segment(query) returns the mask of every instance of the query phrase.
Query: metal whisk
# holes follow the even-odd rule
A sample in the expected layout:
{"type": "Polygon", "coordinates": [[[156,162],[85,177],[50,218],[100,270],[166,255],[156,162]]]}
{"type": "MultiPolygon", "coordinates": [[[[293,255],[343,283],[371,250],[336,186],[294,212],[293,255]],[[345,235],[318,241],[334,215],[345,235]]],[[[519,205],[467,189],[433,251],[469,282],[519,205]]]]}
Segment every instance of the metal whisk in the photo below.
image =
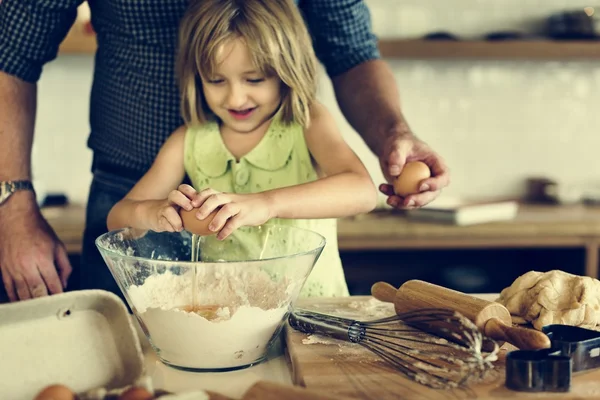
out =
{"type": "Polygon", "coordinates": [[[458,312],[445,309],[422,309],[385,318],[367,321],[359,321],[305,310],[297,309],[289,315],[289,324],[296,330],[311,334],[318,334],[359,344],[376,354],[406,376],[419,383],[437,389],[449,389],[461,386],[470,378],[481,378],[485,372],[493,367],[491,363],[497,359],[498,345],[483,335],[471,321],[458,312]],[[489,352],[482,351],[484,345],[489,352]]]}

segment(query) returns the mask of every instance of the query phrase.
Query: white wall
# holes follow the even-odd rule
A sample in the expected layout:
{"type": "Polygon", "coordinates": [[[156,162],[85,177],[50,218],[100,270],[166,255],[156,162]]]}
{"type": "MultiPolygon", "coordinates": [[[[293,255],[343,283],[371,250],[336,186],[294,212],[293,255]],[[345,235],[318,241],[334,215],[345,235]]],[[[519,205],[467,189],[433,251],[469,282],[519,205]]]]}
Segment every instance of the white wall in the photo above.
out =
{"type": "MultiPolygon", "coordinates": [[[[451,168],[453,180],[445,195],[469,196],[518,195],[524,191],[524,178],[534,175],[548,176],[565,182],[590,186],[600,184],[600,164],[598,157],[600,146],[600,61],[563,62],[473,61],[390,61],[400,88],[404,111],[414,131],[444,156],[451,168]]],[[[92,57],[63,55],[46,67],[40,85],[40,99],[34,149],[34,174],[49,190],[66,192],[73,201],[85,202],[90,175],[91,152],[85,147],[88,131],[88,99],[92,69],[92,57]]],[[[588,6],[588,2],[573,0],[369,0],[376,31],[380,37],[418,37],[428,32],[445,29],[465,38],[477,38],[490,31],[516,29],[536,32],[544,16],[567,7],[588,6]]],[[[382,179],[377,161],[340,115],[328,79],[322,79],[321,98],[335,114],[345,135],[364,161],[377,182],[382,179]]]]}

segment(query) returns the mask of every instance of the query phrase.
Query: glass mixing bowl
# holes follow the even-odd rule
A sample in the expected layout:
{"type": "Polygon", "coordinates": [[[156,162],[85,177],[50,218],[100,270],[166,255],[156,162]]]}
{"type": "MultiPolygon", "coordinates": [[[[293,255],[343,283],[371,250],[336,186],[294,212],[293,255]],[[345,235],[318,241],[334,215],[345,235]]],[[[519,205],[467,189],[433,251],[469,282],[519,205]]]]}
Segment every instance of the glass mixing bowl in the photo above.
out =
{"type": "Polygon", "coordinates": [[[264,360],[270,347],[278,335],[306,280],[326,244],[325,238],[316,232],[290,226],[268,224],[257,227],[243,227],[221,242],[214,236],[192,236],[189,232],[173,233],[126,229],[109,232],[97,238],[96,245],[153,348],[163,363],[181,369],[199,371],[225,371],[247,367],[264,360]]]}

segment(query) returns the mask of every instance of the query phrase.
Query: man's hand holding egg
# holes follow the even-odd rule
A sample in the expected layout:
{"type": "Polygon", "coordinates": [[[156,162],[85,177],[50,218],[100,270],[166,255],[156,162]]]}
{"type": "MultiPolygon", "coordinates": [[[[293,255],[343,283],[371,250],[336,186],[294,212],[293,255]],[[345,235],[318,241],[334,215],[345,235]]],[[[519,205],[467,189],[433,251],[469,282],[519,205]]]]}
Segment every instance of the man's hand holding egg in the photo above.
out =
{"type": "Polygon", "coordinates": [[[420,188],[422,181],[430,177],[431,173],[429,167],[424,163],[420,161],[415,161],[406,163],[400,175],[395,178],[393,182],[394,193],[399,196],[404,197],[414,194],[420,193],[420,188]]]}
{"type": "Polygon", "coordinates": [[[442,158],[426,144],[407,131],[403,131],[388,138],[383,147],[383,153],[380,157],[380,162],[384,175],[388,182],[379,186],[379,191],[388,196],[387,204],[395,208],[411,208],[424,206],[434,200],[443,188],[449,184],[449,171],[442,158]],[[404,186],[404,180],[413,182],[413,186],[404,186]],[[408,166],[418,162],[421,166],[416,168],[408,166]]]}

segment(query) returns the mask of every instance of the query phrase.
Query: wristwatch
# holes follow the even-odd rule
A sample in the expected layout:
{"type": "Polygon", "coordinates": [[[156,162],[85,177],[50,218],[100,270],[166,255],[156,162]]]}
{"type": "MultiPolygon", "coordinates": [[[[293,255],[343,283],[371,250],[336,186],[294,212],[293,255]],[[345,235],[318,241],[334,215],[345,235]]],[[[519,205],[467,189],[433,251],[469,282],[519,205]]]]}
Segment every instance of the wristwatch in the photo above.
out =
{"type": "Polygon", "coordinates": [[[0,181],[0,205],[2,205],[11,195],[17,191],[22,190],[27,190],[31,191],[35,193],[33,186],[31,181],[27,180],[19,180],[17,181],[0,181]]]}

